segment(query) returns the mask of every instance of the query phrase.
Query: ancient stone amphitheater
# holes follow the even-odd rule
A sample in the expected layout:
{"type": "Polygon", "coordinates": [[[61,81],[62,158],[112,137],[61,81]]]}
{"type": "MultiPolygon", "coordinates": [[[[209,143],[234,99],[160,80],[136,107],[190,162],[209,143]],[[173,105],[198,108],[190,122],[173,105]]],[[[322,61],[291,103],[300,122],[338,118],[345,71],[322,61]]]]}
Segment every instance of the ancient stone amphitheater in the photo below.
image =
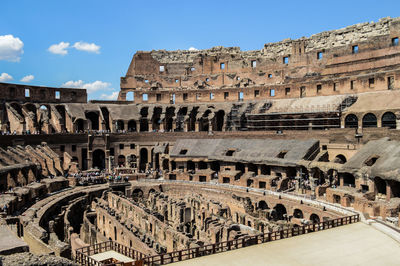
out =
{"type": "MultiPolygon", "coordinates": [[[[86,90],[0,83],[0,211],[0,253],[4,264],[20,264],[145,265],[158,265],[179,262],[188,264],[215,265],[200,259],[225,258],[223,263],[234,265],[234,252],[265,246],[265,252],[279,243],[277,254],[289,247],[289,240],[299,246],[307,246],[302,236],[311,233],[323,247],[325,230],[340,235],[341,230],[363,222],[390,235],[398,252],[400,245],[392,239],[399,239],[400,183],[400,18],[382,18],[379,22],[363,23],[298,39],[265,44],[261,50],[243,52],[237,47],[219,47],[195,51],[138,51],[133,57],[125,77],[121,77],[121,89],[117,101],[87,101],[86,90]]],[[[336,259],[349,258],[340,252],[335,252],[336,259]]],[[[257,256],[246,255],[249,262],[257,256]]]]}

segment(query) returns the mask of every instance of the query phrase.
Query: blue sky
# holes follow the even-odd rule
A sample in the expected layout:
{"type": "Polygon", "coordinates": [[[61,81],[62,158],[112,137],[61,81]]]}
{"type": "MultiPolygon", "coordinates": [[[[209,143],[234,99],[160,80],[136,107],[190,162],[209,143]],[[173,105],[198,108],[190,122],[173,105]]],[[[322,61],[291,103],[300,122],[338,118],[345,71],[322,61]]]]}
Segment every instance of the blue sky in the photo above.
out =
{"type": "Polygon", "coordinates": [[[278,41],[288,38],[293,39],[362,22],[376,21],[380,18],[389,16],[394,17],[400,16],[400,1],[374,1],[370,0],[358,1],[251,1],[217,1],[173,1],[148,1],[59,0],[2,0],[0,22],[0,81],[58,87],[64,84],[72,86],[82,86],[88,89],[90,99],[105,99],[115,97],[119,89],[119,78],[125,75],[133,54],[139,50],[165,49],[170,50],[194,48],[205,49],[215,46],[240,46],[242,50],[262,49],[264,43],[278,41]]]}

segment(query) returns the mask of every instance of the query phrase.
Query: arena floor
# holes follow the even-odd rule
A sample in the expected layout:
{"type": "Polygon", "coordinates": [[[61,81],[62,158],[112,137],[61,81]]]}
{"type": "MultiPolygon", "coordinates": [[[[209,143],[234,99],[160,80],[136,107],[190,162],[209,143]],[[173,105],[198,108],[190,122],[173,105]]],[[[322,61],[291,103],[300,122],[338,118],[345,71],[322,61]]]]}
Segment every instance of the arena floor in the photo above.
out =
{"type": "Polygon", "coordinates": [[[399,265],[400,244],[388,236],[372,227],[361,222],[358,223],[296,237],[268,243],[253,246],[219,254],[213,255],[176,263],[173,265],[205,265],[209,266],[216,265],[246,265],[250,266],[259,265],[399,265]]]}

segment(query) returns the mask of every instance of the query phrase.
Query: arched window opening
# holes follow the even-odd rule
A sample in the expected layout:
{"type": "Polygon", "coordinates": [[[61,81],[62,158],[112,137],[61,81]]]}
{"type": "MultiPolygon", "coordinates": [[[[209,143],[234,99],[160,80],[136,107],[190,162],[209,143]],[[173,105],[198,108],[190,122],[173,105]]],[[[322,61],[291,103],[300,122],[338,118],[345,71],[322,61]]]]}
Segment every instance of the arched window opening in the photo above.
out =
{"type": "Polygon", "coordinates": [[[382,127],[387,127],[391,129],[396,129],[396,117],[394,113],[390,112],[387,112],[383,114],[382,119],[382,127]]]}
{"type": "Polygon", "coordinates": [[[299,209],[295,209],[293,215],[294,218],[302,219],[304,217],[303,212],[299,209]]]}
{"type": "Polygon", "coordinates": [[[368,128],[377,127],[377,119],[375,115],[371,113],[366,113],[368,114],[364,115],[362,122],[362,127],[364,128],[368,128]]]}
{"type": "Polygon", "coordinates": [[[92,157],[93,164],[93,168],[99,168],[97,169],[101,170],[105,169],[105,152],[102,150],[98,149],[94,151],[92,157]]]}
{"type": "Polygon", "coordinates": [[[316,214],[311,214],[310,219],[311,222],[314,223],[320,223],[320,219],[318,215],[316,214]]]}
{"type": "Polygon", "coordinates": [[[343,164],[347,162],[347,160],[345,156],[341,154],[340,154],[336,156],[334,160],[335,163],[343,164]]]}
{"type": "Polygon", "coordinates": [[[346,116],[345,121],[345,128],[358,128],[358,120],[357,116],[353,114],[350,114],[346,116]]]}
{"type": "Polygon", "coordinates": [[[130,120],[128,123],[128,131],[131,132],[136,132],[137,130],[136,125],[136,121],[134,120],[130,120]]]}

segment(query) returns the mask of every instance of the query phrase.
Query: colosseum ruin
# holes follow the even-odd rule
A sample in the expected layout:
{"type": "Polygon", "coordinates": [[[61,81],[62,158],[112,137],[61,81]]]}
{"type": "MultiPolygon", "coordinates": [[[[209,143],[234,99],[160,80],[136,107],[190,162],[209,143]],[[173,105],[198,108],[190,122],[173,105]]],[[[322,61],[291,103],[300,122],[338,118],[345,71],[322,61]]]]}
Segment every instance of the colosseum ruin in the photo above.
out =
{"type": "MultiPolygon", "coordinates": [[[[361,263],[394,265],[399,262],[393,254],[400,251],[399,217],[400,212],[400,18],[383,18],[377,22],[363,23],[298,39],[264,44],[261,50],[243,51],[238,47],[215,47],[205,50],[137,51],[131,61],[125,76],[120,78],[120,92],[116,101],[87,100],[86,89],[59,88],[0,83],[0,208],[1,212],[0,255],[3,260],[18,264],[18,254],[52,258],[55,262],[85,265],[159,265],[173,263],[185,265],[223,265],[231,262],[261,264],[257,258],[262,255],[265,263],[273,263],[274,255],[286,260],[302,256],[304,263],[324,264],[315,253],[307,257],[308,238],[327,249],[321,258],[350,265],[349,254],[336,246],[348,244],[361,263]],[[356,253],[355,246],[372,244],[361,253],[356,253]],[[329,241],[331,235],[339,238],[332,245],[329,241]],[[344,239],[354,234],[357,239],[344,239]]],[[[314,245],[313,252],[321,248],[314,245]]]]}

